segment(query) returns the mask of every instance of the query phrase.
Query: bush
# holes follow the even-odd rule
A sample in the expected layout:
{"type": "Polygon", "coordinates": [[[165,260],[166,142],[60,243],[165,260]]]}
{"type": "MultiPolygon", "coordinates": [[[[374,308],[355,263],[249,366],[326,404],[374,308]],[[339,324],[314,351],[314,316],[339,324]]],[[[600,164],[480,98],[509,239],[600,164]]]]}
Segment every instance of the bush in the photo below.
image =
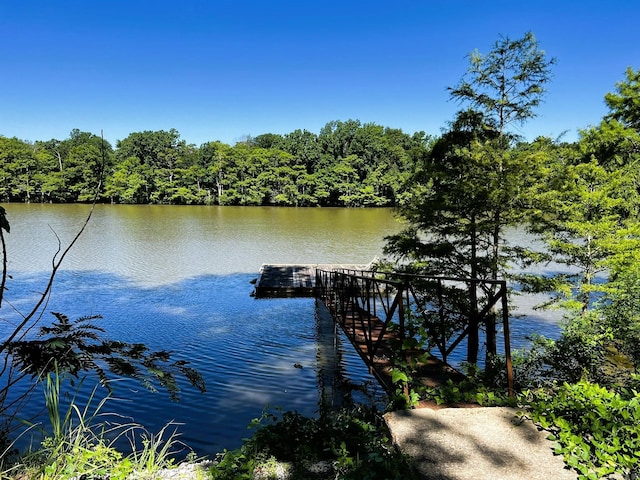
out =
{"type": "Polygon", "coordinates": [[[296,412],[285,412],[279,417],[272,414],[265,414],[251,424],[257,429],[253,437],[245,442],[240,449],[226,452],[220,455],[211,470],[214,479],[232,479],[253,478],[254,470],[275,462],[288,465],[290,478],[297,479],[330,478],[353,479],[411,479],[415,477],[408,459],[395,449],[383,419],[375,410],[361,406],[324,413],[318,418],[305,417],[296,412]]]}
{"type": "Polygon", "coordinates": [[[574,384],[565,383],[554,389],[541,389],[524,393],[524,398],[529,410],[528,414],[533,421],[543,429],[550,432],[550,439],[557,442],[556,453],[563,456],[565,463],[577,471],[581,480],[592,480],[606,478],[614,474],[620,474],[628,478],[636,478],[640,471],[640,395],[637,391],[624,388],[611,390],[587,381],[580,381],[574,384]]]}

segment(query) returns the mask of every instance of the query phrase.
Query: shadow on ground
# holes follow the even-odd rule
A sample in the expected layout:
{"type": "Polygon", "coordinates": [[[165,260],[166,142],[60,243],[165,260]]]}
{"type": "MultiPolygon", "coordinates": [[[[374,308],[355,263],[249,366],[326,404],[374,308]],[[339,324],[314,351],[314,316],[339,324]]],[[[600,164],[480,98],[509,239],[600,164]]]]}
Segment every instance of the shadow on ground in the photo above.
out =
{"type": "Polygon", "coordinates": [[[547,439],[547,434],[538,430],[530,421],[520,421],[515,409],[503,407],[485,408],[449,408],[437,410],[427,408],[387,413],[385,417],[395,441],[402,451],[414,459],[421,476],[426,480],[561,480],[577,479],[576,473],[565,468],[562,458],[553,454],[553,443],[547,439]]]}

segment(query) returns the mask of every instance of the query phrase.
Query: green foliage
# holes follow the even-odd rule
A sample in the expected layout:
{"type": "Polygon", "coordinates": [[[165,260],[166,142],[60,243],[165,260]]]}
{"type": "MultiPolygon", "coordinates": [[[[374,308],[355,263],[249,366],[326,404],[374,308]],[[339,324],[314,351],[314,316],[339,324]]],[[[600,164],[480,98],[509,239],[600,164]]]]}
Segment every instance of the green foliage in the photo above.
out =
{"type": "Polygon", "coordinates": [[[295,412],[284,412],[281,417],[266,413],[251,424],[256,430],[253,437],[245,442],[240,450],[224,451],[218,458],[211,470],[213,479],[234,479],[253,478],[253,470],[262,465],[275,462],[288,464],[292,479],[332,478],[351,479],[405,479],[414,478],[412,469],[406,458],[397,452],[390,439],[383,420],[375,411],[359,406],[351,410],[345,409],[333,412],[326,412],[318,418],[305,417],[295,412]]]}
{"type": "Polygon", "coordinates": [[[550,439],[557,442],[556,453],[562,455],[567,465],[577,471],[581,480],[608,478],[614,474],[623,475],[627,478],[640,473],[640,396],[635,390],[621,389],[614,391],[586,381],[580,381],[574,384],[565,383],[551,390],[537,390],[526,392],[523,398],[528,408],[526,415],[542,428],[550,432],[550,439]]]}
{"type": "MultiPolygon", "coordinates": [[[[432,152],[411,178],[398,210],[407,224],[405,230],[386,239],[385,252],[404,263],[414,272],[463,278],[495,279],[506,275],[506,271],[513,258],[513,252],[507,249],[504,240],[506,228],[521,223],[523,219],[522,203],[531,172],[537,168],[538,158],[526,149],[504,150],[500,145],[498,132],[479,113],[468,111],[459,113],[450,130],[435,143],[432,152]]],[[[453,310],[467,318],[460,332],[470,323],[467,359],[468,363],[477,363],[480,325],[487,325],[488,355],[495,355],[495,310],[480,318],[485,300],[494,294],[495,286],[479,283],[464,286],[464,299],[452,289],[444,295],[447,306],[459,303],[453,310]]]]}
{"type": "Polygon", "coordinates": [[[484,385],[475,378],[470,377],[462,381],[456,382],[449,380],[444,384],[434,387],[430,387],[426,389],[423,399],[432,401],[439,405],[474,404],[487,407],[498,406],[511,406],[515,405],[515,399],[509,396],[505,393],[484,385]]]}
{"type": "Polygon", "coordinates": [[[574,145],[547,145],[551,152],[541,172],[547,185],[537,187],[532,199],[535,210],[532,232],[541,234],[546,241],[542,252],[528,252],[530,259],[543,263],[551,262],[564,267],[525,282],[530,290],[551,293],[550,300],[542,307],[557,306],[564,308],[566,318],[561,338],[554,342],[547,340],[537,344],[529,355],[523,355],[521,385],[534,385],[555,380],[559,381],[576,382],[584,378],[607,387],[629,383],[640,365],[638,302],[638,263],[640,259],[640,223],[638,219],[640,195],[637,167],[640,161],[638,132],[619,123],[619,118],[611,117],[598,126],[582,132],[579,142],[574,145]]]}
{"type": "MultiPolygon", "coordinates": [[[[40,448],[27,454],[22,460],[23,468],[30,472],[37,472],[46,479],[69,478],[78,474],[106,475],[113,466],[121,463],[124,457],[91,428],[105,404],[106,399],[101,400],[92,412],[90,411],[96,390],[94,389],[83,409],[75,403],[76,396],[83,383],[77,385],[71,400],[65,410],[60,402],[63,397],[62,386],[68,375],[60,373],[54,364],[54,370],[46,375],[40,382],[43,386],[46,406],[50,423],[48,427],[35,425],[42,433],[43,440],[40,448]]],[[[125,478],[132,470],[129,462],[123,462],[124,476],[114,478],[125,478]]],[[[114,467],[115,475],[118,475],[118,469],[114,467]]]]}
{"type": "Polygon", "coordinates": [[[95,408],[91,410],[95,391],[90,395],[84,408],[77,404],[76,400],[81,384],[76,386],[70,402],[64,411],[60,399],[65,396],[61,388],[68,376],[56,372],[48,374],[42,382],[50,423],[49,427],[39,427],[44,438],[39,448],[28,452],[6,471],[0,473],[2,479],[8,474],[22,473],[30,478],[39,478],[43,480],[60,480],[72,478],[107,478],[115,480],[124,480],[130,478],[153,478],[160,469],[174,467],[173,455],[184,446],[179,442],[175,431],[167,436],[169,425],[165,426],[157,435],[149,434],[140,425],[129,423],[99,422],[109,397],[102,399],[95,408]],[[131,444],[133,453],[126,457],[113,446],[120,437],[126,437],[131,444]]]}
{"type": "Polygon", "coordinates": [[[618,274],[609,282],[602,300],[592,309],[583,315],[576,315],[566,321],[560,338],[554,342],[548,340],[542,361],[547,367],[545,376],[562,381],[575,382],[584,377],[605,386],[623,385],[629,383],[640,367],[640,319],[639,315],[640,273],[638,264],[634,264],[618,274]]]}
{"type": "Polygon", "coordinates": [[[15,139],[0,138],[0,200],[42,202],[81,202],[90,200],[96,185],[104,179],[105,187],[100,199],[116,203],[315,206],[393,206],[415,158],[425,148],[426,140],[423,133],[408,135],[399,130],[350,120],[345,122],[328,122],[319,135],[300,130],[284,135],[265,134],[231,146],[218,142],[208,142],[197,148],[184,142],[176,130],[135,132],[118,142],[114,152],[108,144],[104,153],[98,136],[74,130],[67,140],[38,141],[34,145],[15,139]]]}
{"type": "Polygon", "coordinates": [[[534,337],[531,348],[513,353],[513,367],[516,386],[517,390],[547,386],[559,382],[575,383],[583,379],[596,382],[605,387],[628,386],[633,384],[640,360],[638,356],[638,321],[621,324],[616,323],[619,318],[612,320],[598,312],[590,312],[585,315],[577,315],[565,321],[560,338],[554,340],[538,336],[534,337]]]}
{"type": "MultiPolygon", "coordinates": [[[[456,87],[449,89],[452,98],[469,105],[469,109],[458,113],[449,130],[435,144],[422,163],[417,165],[401,198],[399,210],[407,225],[404,231],[388,238],[385,252],[427,274],[459,277],[496,279],[503,276],[515,253],[505,248],[505,228],[523,223],[526,218],[529,188],[542,162],[536,152],[526,148],[514,148],[515,135],[507,133],[507,127],[514,123],[519,124],[535,116],[534,108],[540,103],[550,76],[550,67],[553,63],[539,47],[533,34],[529,33],[515,41],[502,37],[487,55],[472,52],[468,72],[456,87]]],[[[480,327],[485,326],[487,363],[490,357],[496,355],[496,309],[481,316],[483,299],[495,294],[495,287],[483,288],[483,284],[473,284],[469,289],[467,363],[474,364],[478,362],[480,327]]]]}
{"type": "Polygon", "coordinates": [[[91,322],[101,318],[100,316],[83,317],[73,321],[63,314],[54,312],[55,321],[49,326],[40,326],[37,339],[13,341],[7,344],[6,351],[10,354],[15,365],[34,378],[45,376],[56,369],[63,373],[68,373],[77,377],[81,372],[94,371],[102,384],[110,389],[111,383],[107,371],[117,376],[129,376],[139,381],[147,388],[154,391],[156,382],[168,391],[172,399],[178,400],[180,388],[175,378],[177,374],[185,376],[191,384],[201,391],[207,390],[200,374],[189,366],[186,360],[171,361],[171,353],[166,351],[151,351],[143,344],[131,344],[124,342],[101,338],[104,329],[91,322]],[[103,368],[106,364],[108,371],[103,368]]]}
{"type": "Polygon", "coordinates": [[[171,468],[175,467],[174,458],[175,454],[186,447],[183,443],[178,440],[179,435],[176,428],[170,431],[170,427],[175,427],[171,424],[166,424],[157,434],[151,434],[143,429],[139,433],[141,440],[142,448],[137,448],[138,443],[131,439],[132,447],[132,453],[126,458],[130,463],[135,466],[135,471],[141,476],[152,478],[162,469],[171,468]]]}
{"type": "MultiPolygon", "coordinates": [[[[390,400],[390,409],[400,409],[414,407],[425,396],[425,385],[415,380],[419,378],[418,372],[420,365],[426,363],[430,355],[428,351],[428,337],[425,326],[420,322],[416,316],[408,314],[405,323],[406,338],[391,341],[391,379],[395,387],[395,391],[390,400]]],[[[393,323],[388,327],[392,331],[399,327],[393,323]]]]}
{"type": "Polygon", "coordinates": [[[603,320],[610,329],[612,334],[612,345],[620,354],[625,355],[636,370],[640,369],[640,262],[635,262],[622,271],[617,272],[611,281],[613,287],[607,297],[608,301],[602,306],[603,320]]]}
{"type": "Polygon", "coordinates": [[[618,120],[626,126],[640,132],[640,70],[635,70],[629,66],[625,73],[626,77],[624,81],[616,83],[616,93],[609,93],[605,95],[605,101],[607,105],[611,110],[607,118],[618,120]]]}
{"type": "Polygon", "coordinates": [[[539,285],[552,288],[555,292],[554,301],[566,308],[583,314],[595,305],[595,301],[610,287],[598,280],[618,262],[628,263],[629,256],[635,254],[640,246],[640,227],[633,213],[638,201],[632,177],[624,167],[609,171],[592,157],[587,161],[574,164],[557,165],[551,183],[556,187],[544,195],[544,213],[535,222],[533,230],[542,233],[548,258],[559,264],[566,265],[571,273],[562,272],[549,277],[546,284],[539,285]]]}
{"type": "Polygon", "coordinates": [[[545,92],[545,88],[551,77],[550,67],[555,63],[555,59],[547,59],[544,50],[540,49],[537,40],[532,32],[527,32],[523,37],[515,40],[504,37],[495,42],[490,52],[485,55],[476,50],[469,55],[470,64],[466,75],[456,87],[449,89],[453,98],[463,102],[468,102],[475,108],[492,117],[500,133],[504,132],[507,125],[513,123],[520,124],[527,120],[536,116],[534,110],[541,102],[545,92]]]}

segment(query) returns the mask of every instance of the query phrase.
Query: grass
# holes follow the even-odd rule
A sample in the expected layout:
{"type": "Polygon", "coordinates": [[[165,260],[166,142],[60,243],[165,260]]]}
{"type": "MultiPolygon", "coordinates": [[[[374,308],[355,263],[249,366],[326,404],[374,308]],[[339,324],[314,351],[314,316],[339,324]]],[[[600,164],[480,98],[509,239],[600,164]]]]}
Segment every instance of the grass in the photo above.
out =
{"type": "MultiPolygon", "coordinates": [[[[172,457],[186,446],[180,440],[175,424],[168,424],[156,434],[149,433],[141,426],[132,422],[110,422],[101,420],[111,415],[102,412],[110,397],[100,400],[92,410],[96,389],[92,393],[83,409],[76,402],[76,396],[82,382],[77,387],[67,408],[63,410],[60,401],[64,377],[56,372],[48,375],[42,381],[49,422],[48,426],[28,424],[28,429],[39,429],[43,439],[37,448],[31,448],[0,471],[0,479],[17,479],[61,480],[73,478],[84,478],[118,480],[135,479],[152,479],[161,469],[177,467],[172,457]],[[133,453],[124,456],[116,447],[116,443],[125,439],[128,441],[133,453]]],[[[11,444],[5,451],[4,457],[11,449],[11,444]]]]}
{"type": "MultiPolygon", "coordinates": [[[[220,453],[205,469],[191,469],[185,478],[212,479],[243,479],[266,478],[309,479],[341,478],[348,479],[415,479],[410,463],[394,446],[380,414],[373,408],[357,405],[337,411],[325,411],[317,418],[305,417],[295,412],[285,412],[278,416],[267,412],[251,423],[255,430],[253,437],[245,441],[241,448],[220,453]]],[[[49,421],[47,426],[29,424],[28,429],[40,429],[43,440],[37,447],[29,450],[0,471],[0,479],[68,480],[85,478],[95,480],[140,480],[157,478],[161,470],[182,467],[173,460],[178,452],[183,452],[186,447],[180,440],[176,424],[169,423],[154,435],[132,422],[104,421],[105,417],[113,417],[104,412],[109,397],[98,402],[94,409],[95,389],[84,408],[77,406],[75,394],[66,409],[60,402],[64,378],[55,373],[42,380],[49,421]],[[126,440],[132,453],[125,455],[116,448],[116,441],[121,445],[126,440]]],[[[200,461],[192,454],[187,456],[186,462],[200,461]]]]}

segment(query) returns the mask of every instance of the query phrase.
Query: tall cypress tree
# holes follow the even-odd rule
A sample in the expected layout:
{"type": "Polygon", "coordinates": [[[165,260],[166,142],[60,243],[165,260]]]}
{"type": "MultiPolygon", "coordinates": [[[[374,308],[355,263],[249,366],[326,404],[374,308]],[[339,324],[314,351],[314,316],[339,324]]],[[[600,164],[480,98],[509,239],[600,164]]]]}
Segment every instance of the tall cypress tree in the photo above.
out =
{"type": "MultiPolygon", "coordinates": [[[[523,221],[523,189],[534,169],[536,156],[527,151],[513,148],[518,137],[508,131],[508,127],[535,117],[535,108],[542,100],[554,60],[546,57],[532,33],[513,41],[503,36],[486,56],[476,51],[470,54],[470,66],[458,86],[449,89],[452,98],[468,105],[469,109],[458,114],[450,129],[436,144],[431,154],[413,176],[411,189],[399,211],[409,225],[405,231],[388,239],[386,251],[400,258],[409,259],[424,272],[432,274],[445,274],[477,278],[497,279],[504,271],[505,259],[503,249],[505,228],[523,221]]],[[[467,361],[471,364],[477,363],[479,347],[479,332],[483,323],[486,328],[487,359],[496,354],[496,326],[495,313],[483,319],[478,318],[480,300],[492,293],[479,284],[471,286],[469,293],[469,335],[467,361]]]]}

